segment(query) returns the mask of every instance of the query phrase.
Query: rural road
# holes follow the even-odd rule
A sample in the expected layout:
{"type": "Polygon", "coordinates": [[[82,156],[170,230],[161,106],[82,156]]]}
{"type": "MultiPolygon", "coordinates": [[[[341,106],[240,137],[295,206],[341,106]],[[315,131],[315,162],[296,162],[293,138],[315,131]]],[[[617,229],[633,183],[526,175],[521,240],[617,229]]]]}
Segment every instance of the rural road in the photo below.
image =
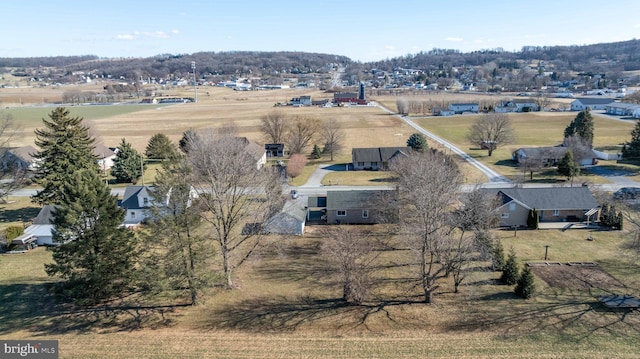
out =
{"type": "Polygon", "coordinates": [[[506,184],[511,183],[511,181],[477,160],[473,158],[451,143],[441,138],[419,126],[408,117],[394,112],[387,108],[377,103],[375,104],[384,111],[401,119],[410,126],[429,138],[441,144],[452,152],[458,155],[486,175],[490,183],[499,183],[506,184]]]}

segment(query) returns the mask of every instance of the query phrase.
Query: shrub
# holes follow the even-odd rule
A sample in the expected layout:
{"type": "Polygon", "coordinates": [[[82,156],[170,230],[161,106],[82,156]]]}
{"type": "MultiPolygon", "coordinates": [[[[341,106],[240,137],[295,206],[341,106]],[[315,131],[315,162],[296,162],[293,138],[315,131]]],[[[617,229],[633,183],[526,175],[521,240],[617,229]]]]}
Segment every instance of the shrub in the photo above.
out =
{"type": "Polygon", "coordinates": [[[24,234],[24,228],[20,226],[11,226],[5,229],[5,235],[8,242],[24,234]]]}
{"type": "Polygon", "coordinates": [[[527,299],[533,297],[535,293],[535,283],[534,277],[529,267],[525,266],[520,277],[517,282],[515,289],[515,294],[524,299],[527,299]]]}
{"type": "Polygon", "coordinates": [[[504,248],[500,240],[496,240],[493,245],[492,252],[492,264],[493,270],[497,271],[501,271],[505,268],[505,263],[504,248]]]}
{"type": "Polygon", "coordinates": [[[519,278],[519,270],[516,256],[515,252],[512,247],[506,262],[504,266],[502,275],[500,279],[503,283],[508,285],[512,285],[516,284],[519,278]]]}

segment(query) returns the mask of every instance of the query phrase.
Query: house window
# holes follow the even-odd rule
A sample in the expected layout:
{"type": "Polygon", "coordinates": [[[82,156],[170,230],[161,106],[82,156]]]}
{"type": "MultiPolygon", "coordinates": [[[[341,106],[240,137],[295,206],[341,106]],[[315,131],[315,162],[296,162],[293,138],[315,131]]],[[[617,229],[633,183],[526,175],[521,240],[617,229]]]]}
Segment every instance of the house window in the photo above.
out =
{"type": "Polygon", "coordinates": [[[337,214],[335,215],[340,216],[346,216],[346,210],[337,210],[337,214]]]}
{"type": "Polygon", "coordinates": [[[369,214],[368,210],[364,209],[366,210],[362,210],[362,218],[366,219],[369,218],[369,214]]]}
{"type": "Polygon", "coordinates": [[[357,162],[358,167],[364,167],[364,162],[357,162]]]}
{"type": "Polygon", "coordinates": [[[133,210],[131,213],[130,211],[130,216],[131,218],[135,218],[136,216],[136,214],[133,210]]]}
{"type": "Polygon", "coordinates": [[[149,202],[147,197],[144,197],[143,200],[143,206],[148,206],[148,204],[149,202]]]}
{"type": "Polygon", "coordinates": [[[371,162],[371,166],[373,167],[377,167],[378,166],[378,162],[371,162]]]}
{"type": "Polygon", "coordinates": [[[505,219],[508,218],[509,218],[509,213],[501,213],[501,218],[505,219]]]}
{"type": "Polygon", "coordinates": [[[560,215],[560,211],[558,209],[554,209],[552,215],[554,216],[558,216],[560,215]]]}
{"type": "Polygon", "coordinates": [[[510,203],[509,206],[509,211],[515,211],[516,207],[516,204],[514,203],[510,203]]]}

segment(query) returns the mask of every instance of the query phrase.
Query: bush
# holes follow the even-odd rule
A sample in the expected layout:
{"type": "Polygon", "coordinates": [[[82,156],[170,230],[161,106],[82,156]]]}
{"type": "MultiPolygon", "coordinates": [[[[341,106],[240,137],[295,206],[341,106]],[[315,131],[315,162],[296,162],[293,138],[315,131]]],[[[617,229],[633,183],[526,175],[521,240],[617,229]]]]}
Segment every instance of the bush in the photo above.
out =
{"type": "Polygon", "coordinates": [[[24,228],[20,226],[11,226],[5,229],[5,235],[8,242],[24,234],[24,228]]]}
{"type": "Polygon", "coordinates": [[[516,256],[515,252],[512,247],[510,251],[508,258],[504,266],[502,275],[500,279],[502,283],[509,285],[513,285],[517,283],[519,279],[519,270],[516,256]]]}
{"type": "Polygon", "coordinates": [[[520,277],[517,282],[515,289],[515,294],[524,299],[527,299],[533,297],[535,293],[535,283],[534,277],[528,266],[525,266],[520,277]]]}
{"type": "Polygon", "coordinates": [[[492,264],[493,270],[497,271],[501,271],[505,268],[505,263],[504,248],[500,240],[496,240],[493,245],[492,250],[492,264]]]}

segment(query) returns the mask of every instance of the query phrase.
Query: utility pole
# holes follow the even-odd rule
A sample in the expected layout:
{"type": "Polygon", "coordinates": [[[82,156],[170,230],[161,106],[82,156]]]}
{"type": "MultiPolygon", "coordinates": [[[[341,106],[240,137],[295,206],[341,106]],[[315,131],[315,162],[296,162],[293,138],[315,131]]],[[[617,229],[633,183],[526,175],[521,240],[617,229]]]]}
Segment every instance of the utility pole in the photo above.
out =
{"type": "Polygon", "coordinates": [[[192,61],[191,63],[191,67],[193,71],[194,92],[194,102],[197,102],[197,90],[196,71],[196,65],[195,61],[192,61]]]}

